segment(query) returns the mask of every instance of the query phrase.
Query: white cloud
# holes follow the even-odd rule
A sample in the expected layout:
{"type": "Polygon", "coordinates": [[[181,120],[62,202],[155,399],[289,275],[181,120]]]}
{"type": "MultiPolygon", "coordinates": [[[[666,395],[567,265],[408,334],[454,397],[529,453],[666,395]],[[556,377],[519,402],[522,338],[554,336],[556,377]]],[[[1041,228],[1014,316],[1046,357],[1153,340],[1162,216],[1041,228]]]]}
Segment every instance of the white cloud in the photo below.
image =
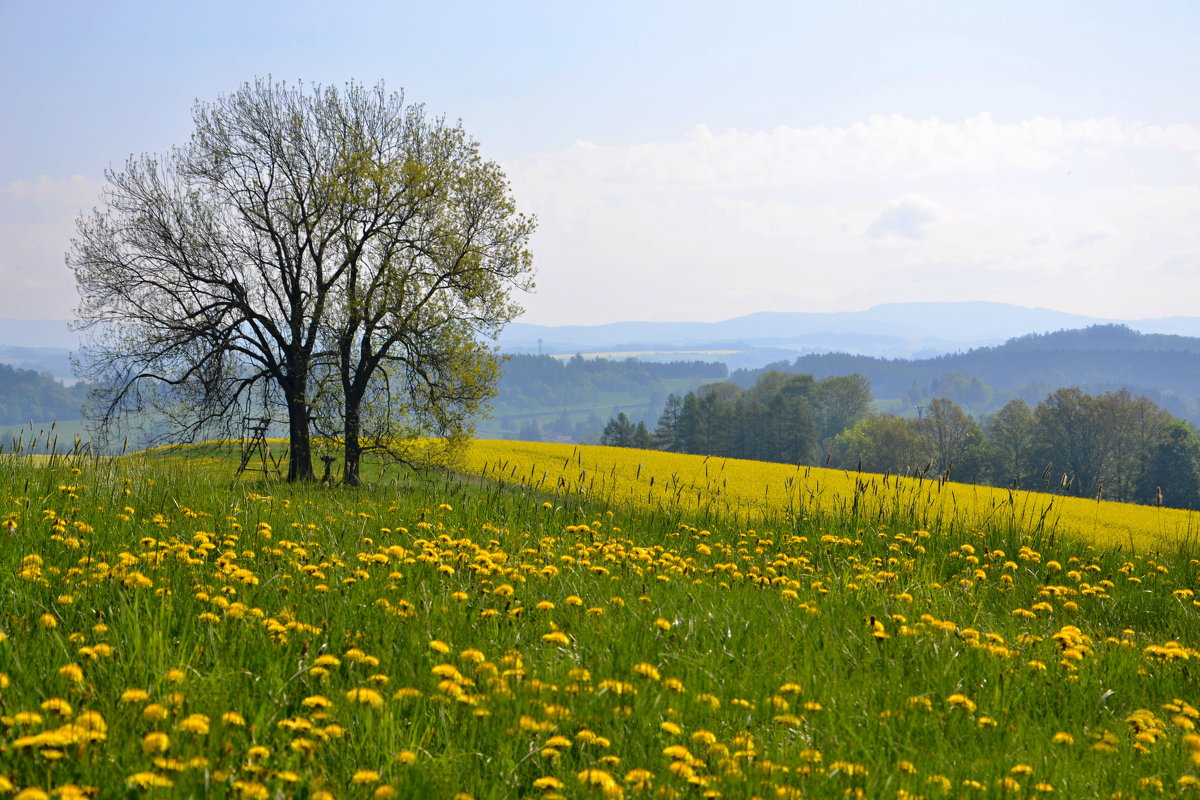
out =
{"type": "Polygon", "coordinates": [[[532,180],[620,190],[624,187],[654,185],[680,191],[730,191],[779,187],[957,178],[1017,172],[1036,172],[1102,163],[1121,152],[1147,151],[1175,153],[1188,159],[1194,168],[1200,158],[1200,129],[1186,125],[1163,126],[1109,119],[1070,121],[1040,118],[1014,123],[997,123],[986,113],[958,122],[910,119],[898,116],[874,116],[863,122],[841,127],[781,127],[757,132],[730,130],[716,135],[701,124],[679,140],[615,147],[583,142],[519,165],[520,171],[532,180]]]}
{"type": "MultiPolygon", "coordinates": [[[[674,140],[615,146],[583,142],[505,165],[521,208],[540,216],[534,251],[540,272],[538,293],[524,299],[530,322],[606,322],[621,319],[720,319],[760,310],[830,310],[860,308],[887,301],[991,299],[1124,318],[1197,313],[1191,299],[1200,295],[1200,270],[1191,259],[1200,246],[1200,125],[1150,125],[1116,119],[999,121],[983,114],[960,121],[879,116],[851,125],[716,132],[700,125],[674,140]]],[[[95,204],[101,184],[79,175],[61,179],[42,176],[0,186],[0,316],[61,317],[76,304],[71,275],[62,264],[77,215],[95,204]]]]}
{"type": "Polygon", "coordinates": [[[917,195],[907,195],[890,202],[870,225],[866,232],[868,236],[875,238],[899,237],[914,240],[923,239],[929,225],[947,217],[943,208],[933,200],[917,195]]]}
{"type": "Polygon", "coordinates": [[[850,126],[714,132],[700,125],[679,139],[617,147],[585,143],[506,165],[520,205],[541,218],[534,251],[539,265],[539,294],[526,300],[530,322],[607,322],[619,319],[719,319],[759,310],[828,310],[864,307],[886,301],[990,299],[1126,318],[1196,313],[1189,299],[1200,293],[1200,273],[1177,276],[1177,292],[1151,292],[1166,254],[1200,247],[1200,125],[1152,125],[1109,118],[1075,121],[1039,118],[1003,124],[984,114],[957,122],[880,116],[850,126]]]}
{"type": "Polygon", "coordinates": [[[1159,265],[1160,272],[1167,276],[1190,276],[1200,272],[1200,249],[1191,249],[1187,250],[1177,250],[1170,252],[1163,257],[1159,265]]]}

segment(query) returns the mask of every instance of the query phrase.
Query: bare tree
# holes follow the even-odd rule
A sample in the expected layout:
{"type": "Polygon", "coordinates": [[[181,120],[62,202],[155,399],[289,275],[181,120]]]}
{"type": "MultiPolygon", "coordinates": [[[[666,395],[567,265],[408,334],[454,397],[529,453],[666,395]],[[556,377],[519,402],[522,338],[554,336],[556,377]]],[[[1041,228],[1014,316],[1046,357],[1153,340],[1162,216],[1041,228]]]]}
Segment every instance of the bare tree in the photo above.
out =
{"type": "Polygon", "coordinates": [[[130,157],[123,171],[110,170],[100,209],[81,219],[69,258],[80,292],[79,320],[93,334],[83,349],[83,374],[96,383],[91,414],[105,428],[130,411],[153,411],[165,424],[162,437],[179,442],[230,434],[242,406],[254,400],[267,412],[284,408],[290,439],[289,480],[312,477],[312,420],[318,410],[341,421],[350,482],[357,481],[362,409],[371,406],[379,442],[430,429],[431,418],[445,430],[464,430],[495,382],[492,350],[483,342],[519,311],[507,291],[528,288],[533,266],[526,245],[534,223],[517,213],[498,167],[482,159],[466,134],[380,86],[305,87],[260,80],[194,111],[196,130],[190,143],[160,160],[152,156],[130,157]]]}

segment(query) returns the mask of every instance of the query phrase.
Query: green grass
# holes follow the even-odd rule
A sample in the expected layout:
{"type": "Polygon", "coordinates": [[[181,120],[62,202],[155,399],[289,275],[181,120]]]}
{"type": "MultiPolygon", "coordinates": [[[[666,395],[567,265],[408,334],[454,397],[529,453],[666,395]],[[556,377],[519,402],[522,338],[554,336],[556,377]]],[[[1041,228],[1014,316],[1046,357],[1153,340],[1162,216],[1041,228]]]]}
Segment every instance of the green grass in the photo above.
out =
{"type": "Polygon", "coordinates": [[[0,460],[0,517],[0,598],[0,777],[18,789],[100,786],[101,795],[363,797],[379,796],[506,798],[554,795],[535,781],[558,778],[565,797],[604,796],[637,796],[641,769],[646,797],[776,797],[1033,796],[1049,785],[1059,797],[1146,796],[1161,782],[1168,793],[1182,792],[1196,771],[1187,734],[1195,717],[1200,698],[1193,675],[1200,624],[1193,596],[1199,564],[1187,552],[1129,556],[1070,540],[1034,540],[1008,530],[915,531],[795,520],[757,528],[593,505],[584,498],[549,498],[489,481],[375,468],[362,490],[232,479],[231,452],[176,450],[123,459],[0,460]],[[105,720],[104,738],[92,741],[40,706],[55,697],[105,720]],[[166,752],[146,752],[145,736],[157,730],[171,740],[166,752]],[[379,692],[379,709],[346,695],[362,687],[379,692]],[[171,781],[171,787],[135,789],[150,776],[171,781]],[[1173,659],[1146,649],[1174,641],[1173,659]],[[129,689],[145,690],[147,701],[122,702],[129,689]],[[161,705],[165,719],[146,718],[150,703],[161,705]]]}

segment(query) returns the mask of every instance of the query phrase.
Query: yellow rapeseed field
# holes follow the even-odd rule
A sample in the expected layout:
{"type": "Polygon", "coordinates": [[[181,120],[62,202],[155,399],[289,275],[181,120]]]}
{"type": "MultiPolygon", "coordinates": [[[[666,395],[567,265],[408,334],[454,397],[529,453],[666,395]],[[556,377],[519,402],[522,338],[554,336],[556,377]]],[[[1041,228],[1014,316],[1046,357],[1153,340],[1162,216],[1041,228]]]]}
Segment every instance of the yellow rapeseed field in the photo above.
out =
{"type": "Polygon", "coordinates": [[[563,444],[478,440],[467,450],[466,469],[475,474],[562,495],[573,495],[613,504],[627,503],[644,509],[689,514],[705,513],[757,522],[789,516],[849,514],[865,522],[886,522],[900,518],[915,519],[928,526],[974,529],[990,525],[1010,525],[1024,533],[1059,532],[1082,538],[1097,545],[1130,547],[1139,552],[1172,548],[1190,539],[1200,527],[1196,512],[940,481],[819,468],[632,449],[563,444]]]}

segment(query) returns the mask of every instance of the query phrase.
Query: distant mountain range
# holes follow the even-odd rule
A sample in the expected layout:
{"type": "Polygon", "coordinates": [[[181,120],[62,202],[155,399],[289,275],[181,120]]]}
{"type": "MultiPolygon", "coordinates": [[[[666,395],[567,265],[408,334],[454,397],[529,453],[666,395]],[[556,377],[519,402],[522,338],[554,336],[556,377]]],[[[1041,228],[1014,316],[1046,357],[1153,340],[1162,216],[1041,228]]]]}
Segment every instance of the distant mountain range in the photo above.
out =
{"type": "Polygon", "coordinates": [[[745,387],[753,384],[758,374],[767,369],[809,374],[819,379],[835,375],[860,374],[869,380],[874,397],[891,402],[890,410],[902,415],[913,414],[932,398],[947,397],[976,415],[992,413],[1010,399],[1020,398],[1033,405],[1058,388],[1073,386],[1094,394],[1126,388],[1134,395],[1145,395],[1175,415],[1200,425],[1200,338],[1168,334],[1142,334],[1124,325],[1108,324],[1019,337],[998,345],[922,359],[894,359],[842,353],[809,354],[756,369],[734,371],[729,379],[745,387]]]}
{"type": "Polygon", "coordinates": [[[835,352],[890,358],[924,358],[998,344],[1023,335],[1104,324],[1123,324],[1139,332],[1200,336],[1200,317],[1174,317],[1133,320],[1117,320],[993,302],[888,303],[859,312],[762,312],[718,322],[643,323],[623,322],[592,326],[542,326],[516,322],[506,327],[499,342],[502,350],[513,353],[638,355],[642,359],[665,360],[702,358],[723,361],[733,368],[750,368],[807,354],[835,352]]]}
{"type": "MultiPolygon", "coordinates": [[[[749,369],[805,355],[838,352],[884,358],[927,358],[1000,344],[1023,335],[1117,323],[1140,332],[1200,337],[1200,316],[1120,320],[991,302],[927,302],[885,304],[857,312],[762,312],[717,322],[621,322],[590,326],[544,326],[518,322],[507,325],[499,341],[502,352],[569,356],[577,353],[658,361],[689,360],[723,361],[731,369],[749,369]]],[[[78,347],[78,334],[70,329],[70,320],[20,320],[0,318],[0,362],[51,373],[60,379],[71,379],[68,354],[78,347]]]]}

